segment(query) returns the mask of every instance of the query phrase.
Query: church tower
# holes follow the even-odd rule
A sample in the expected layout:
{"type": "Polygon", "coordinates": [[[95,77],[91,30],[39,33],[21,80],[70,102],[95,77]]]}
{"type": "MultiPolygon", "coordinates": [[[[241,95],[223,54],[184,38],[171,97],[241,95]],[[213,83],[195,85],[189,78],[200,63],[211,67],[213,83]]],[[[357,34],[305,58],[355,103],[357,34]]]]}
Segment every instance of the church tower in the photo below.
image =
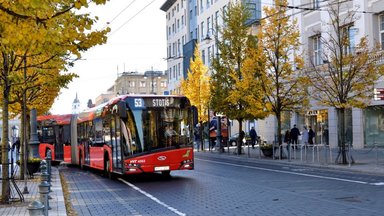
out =
{"type": "Polygon", "coordinates": [[[76,97],[73,102],[72,105],[72,114],[78,114],[80,111],[80,101],[79,101],[77,93],[76,92],[76,97]]]}

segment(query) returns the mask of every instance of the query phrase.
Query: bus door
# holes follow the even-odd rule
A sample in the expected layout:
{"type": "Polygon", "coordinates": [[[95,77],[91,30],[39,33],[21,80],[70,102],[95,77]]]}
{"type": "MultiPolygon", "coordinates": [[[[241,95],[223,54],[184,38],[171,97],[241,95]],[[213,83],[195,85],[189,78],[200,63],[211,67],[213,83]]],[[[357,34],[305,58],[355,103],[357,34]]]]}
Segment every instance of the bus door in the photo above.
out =
{"type": "Polygon", "coordinates": [[[121,125],[120,118],[116,115],[111,118],[111,136],[112,156],[112,162],[113,170],[119,172],[123,172],[122,168],[123,168],[122,152],[121,143],[122,142],[121,135],[121,125]]]}
{"type": "Polygon", "coordinates": [[[54,127],[54,132],[55,136],[54,147],[55,160],[59,160],[62,161],[63,159],[63,147],[64,143],[63,140],[64,130],[62,125],[58,125],[54,127]]]}

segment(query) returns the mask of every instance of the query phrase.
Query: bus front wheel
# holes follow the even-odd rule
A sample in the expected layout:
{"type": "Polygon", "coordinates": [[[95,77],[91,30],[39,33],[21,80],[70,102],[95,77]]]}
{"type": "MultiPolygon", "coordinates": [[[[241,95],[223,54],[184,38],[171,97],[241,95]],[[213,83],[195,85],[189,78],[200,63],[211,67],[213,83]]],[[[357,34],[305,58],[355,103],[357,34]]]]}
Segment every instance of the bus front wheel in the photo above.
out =
{"type": "Polygon", "coordinates": [[[167,177],[171,177],[170,176],[171,171],[169,170],[165,171],[163,171],[161,172],[163,176],[167,177]]]}

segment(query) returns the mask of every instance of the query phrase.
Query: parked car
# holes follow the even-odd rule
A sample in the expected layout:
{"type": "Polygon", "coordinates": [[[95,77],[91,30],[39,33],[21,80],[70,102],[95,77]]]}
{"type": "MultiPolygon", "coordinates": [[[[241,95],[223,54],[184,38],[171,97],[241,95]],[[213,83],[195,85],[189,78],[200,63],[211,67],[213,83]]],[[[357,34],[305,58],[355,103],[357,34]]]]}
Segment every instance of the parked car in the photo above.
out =
{"type": "MultiPolygon", "coordinates": [[[[239,138],[239,133],[237,133],[233,134],[231,137],[230,135],[229,142],[230,146],[237,146],[238,136],[239,138]]],[[[251,144],[251,138],[249,134],[250,133],[245,133],[245,135],[246,145],[251,144]]]]}

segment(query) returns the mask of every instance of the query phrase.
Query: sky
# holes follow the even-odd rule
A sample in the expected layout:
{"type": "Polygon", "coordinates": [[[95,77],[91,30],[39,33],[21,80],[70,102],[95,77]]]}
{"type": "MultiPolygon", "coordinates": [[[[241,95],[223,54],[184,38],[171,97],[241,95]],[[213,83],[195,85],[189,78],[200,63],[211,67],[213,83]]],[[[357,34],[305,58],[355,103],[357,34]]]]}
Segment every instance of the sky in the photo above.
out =
{"type": "Polygon", "coordinates": [[[88,100],[91,99],[94,103],[97,96],[105,92],[113,85],[118,73],[126,71],[137,71],[140,73],[151,69],[165,71],[167,65],[165,60],[166,54],[166,13],[159,9],[166,0],[111,0],[104,5],[91,7],[89,9],[92,16],[98,16],[99,20],[96,28],[100,29],[106,26],[110,26],[111,30],[108,36],[108,40],[106,44],[94,47],[82,54],[82,59],[76,62],[74,66],[68,70],[77,74],[80,78],[76,78],[69,84],[67,89],[62,89],[59,96],[56,99],[50,111],[54,114],[67,114],[72,112],[72,103],[77,95],[81,103],[80,108],[85,110],[88,100]]]}

